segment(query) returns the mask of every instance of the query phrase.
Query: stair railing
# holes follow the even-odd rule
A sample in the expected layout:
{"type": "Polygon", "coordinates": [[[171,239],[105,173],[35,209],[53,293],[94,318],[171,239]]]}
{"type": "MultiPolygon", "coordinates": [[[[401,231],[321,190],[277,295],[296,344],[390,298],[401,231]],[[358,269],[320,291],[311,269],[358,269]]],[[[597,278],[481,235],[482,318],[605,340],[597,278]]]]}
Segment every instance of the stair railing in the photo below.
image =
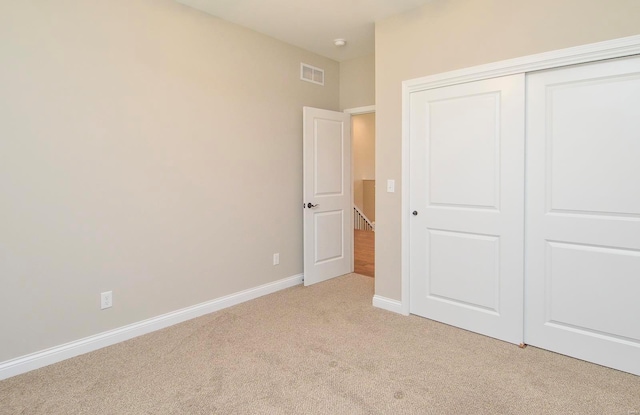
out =
{"type": "Polygon", "coordinates": [[[359,209],[354,204],[353,208],[354,208],[353,212],[354,216],[354,229],[360,230],[375,231],[375,224],[367,218],[367,216],[359,209]]]}

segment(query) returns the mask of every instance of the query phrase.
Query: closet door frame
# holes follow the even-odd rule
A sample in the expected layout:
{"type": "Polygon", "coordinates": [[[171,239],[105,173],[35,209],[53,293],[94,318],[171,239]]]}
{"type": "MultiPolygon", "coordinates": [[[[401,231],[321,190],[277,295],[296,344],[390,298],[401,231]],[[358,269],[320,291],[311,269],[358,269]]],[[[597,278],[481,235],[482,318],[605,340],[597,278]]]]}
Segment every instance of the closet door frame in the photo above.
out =
{"type": "MultiPolygon", "coordinates": [[[[412,94],[421,91],[468,82],[567,66],[635,55],[640,55],[640,35],[622,38],[532,55],[463,69],[405,81],[402,85],[403,116],[402,123],[402,219],[401,232],[402,236],[401,249],[401,280],[402,288],[400,305],[392,310],[405,315],[409,315],[410,305],[410,225],[411,221],[410,190],[410,106],[412,94]]],[[[373,301],[374,306],[390,309],[387,304],[389,300],[375,295],[373,301]]]]}

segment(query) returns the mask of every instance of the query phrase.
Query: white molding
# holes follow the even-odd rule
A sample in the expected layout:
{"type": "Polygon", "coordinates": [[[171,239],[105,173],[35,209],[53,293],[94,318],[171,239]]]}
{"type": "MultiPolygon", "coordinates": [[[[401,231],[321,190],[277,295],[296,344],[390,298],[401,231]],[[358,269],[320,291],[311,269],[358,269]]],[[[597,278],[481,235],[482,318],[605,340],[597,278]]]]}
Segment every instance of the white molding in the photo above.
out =
{"type": "Polygon", "coordinates": [[[0,363],[0,380],[14,376],[102,348],[186,321],[197,317],[224,309],[271,293],[302,284],[304,274],[300,274],[232,294],[135,323],[37,352],[0,363]]]}
{"type": "Polygon", "coordinates": [[[636,55],[640,54],[640,35],[627,37],[569,48],[516,58],[408,80],[402,82],[402,173],[401,252],[401,304],[402,314],[408,314],[410,309],[410,210],[410,168],[409,164],[410,144],[409,130],[410,126],[409,110],[411,94],[429,89],[492,78],[561,67],[565,66],[636,55]]]}
{"type": "Polygon", "coordinates": [[[408,315],[408,312],[405,313],[402,306],[402,302],[377,295],[374,295],[372,303],[374,307],[386,310],[392,312],[404,315],[408,315]]]}
{"type": "Polygon", "coordinates": [[[410,94],[408,89],[403,83],[402,94],[402,136],[401,163],[402,170],[401,175],[401,248],[401,307],[404,315],[408,315],[410,311],[410,213],[411,208],[410,203],[410,154],[409,131],[410,121],[409,114],[410,94]]]}
{"type": "Polygon", "coordinates": [[[376,110],[375,104],[370,106],[366,106],[347,109],[343,110],[344,113],[347,113],[352,115],[356,115],[370,113],[377,111],[376,110]]]}
{"type": "Polygon", "coordinates": [[[628,37],[547,52],[461,69],[410,80],[403,82],[403,89],[407,88],[408,92],[412,92],[485,79],[554,68],[596,61],[640,54],[640,35],[628,37]]]}

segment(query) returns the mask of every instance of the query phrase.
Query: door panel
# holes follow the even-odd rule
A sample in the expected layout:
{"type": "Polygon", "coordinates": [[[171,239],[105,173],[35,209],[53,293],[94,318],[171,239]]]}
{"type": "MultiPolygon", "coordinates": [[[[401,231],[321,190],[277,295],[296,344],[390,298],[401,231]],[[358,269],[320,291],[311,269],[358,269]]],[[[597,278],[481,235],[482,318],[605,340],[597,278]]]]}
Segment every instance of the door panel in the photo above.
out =
{"type": "Polygon", "coordinates": [[[313,162],[313,175],[315,176],[313,197],[328,196],[340,196],[345,194],[344,186],[345,182],[344,178],[345,172],[342,165],[345,157],[345,147],[343,131],[343,119],[338,120],[315,118],[314,123],[313,144],[315,155],[313,162]]]}
{"type": "Polygon", "coordinates": [[[429,106],[430,140],[428,144],[429,172],[429,205],[472,207],[479,208],[496,208],[498,184],[496,182],[499,170],[497,155],[499,134],[496,122],[496,108],[500,96],[496,91],[472,96],[458,97],[430,102],[429,106]],[[460,157],[460,151],[473,155],[473,157],[460,157]]]}
{"type": "Polygon", "coordinates": [[[351,159],[350,114],[305,107],[303,111],[304,125],[303,139],[304,201],[304,282],[308,285],[345,274],[353,271],[353,241],[351,181],[351,159]],[[313,207],[307,207],[310,202],[313,207]]]}
{"type": "Polygon", "coordinates": [[[521,343],[523,338],[524,144],[524,74],[412,93],[411,97],[410,146],[410,189],[411,209],[416,211],[411,224],[410,282],[411,286],[410,311],[415,314],[514,343],[521,343]]]}
{"type": "Polygon", "coordinates": [[[525,341],[533,345],[640,375],[640,300],[640,162],[640,59],[636,57],[530,74],[527,80],[527,230],[526,304],[525,341]]]}
{"type": "Polygon", "coordinates": [[[617,76],[561,82],[545,86],[547,115],[547,137],[550,153],[547,158],[549,184],[546,197],[551,212],[579,212],[595,214],[609,214],[640,215],[640,199],[637,194],[638,184],[638,177],[630,173],[636,170],[640,148],[638,133],[640,126],[639,109],[637,105],[640,94],[640,75],[621,75],[617,76]]]}
{"type": "Polygon", "coordinates": [[[480,311],[498,312],[499,288],[499,237],[495,236],[458,232],[429,230],[429,248],[428,257],[430,278],[427,294],[435,298],[468,308],[474,308],[480,311]],[[461,257],[468,260],[460,261],[461,257]]]}
{"type": "Polygon", "coordinates": [[[314,229],[316,237],[315,242],[315,248],[314,264],[320,264],[329,261],[339,259],[344,257],[344,246],[343,242],[344,224],[344,215],[342,210],[319,212],[313,214],[314,220],[314,229]]]}
{"type": "Polygon", "coordinates": [[[549,287],[544,300],[547,305],[546,320],[553,323],[596,333],[607,333],[613,337],[636,339],[640,338],[640,325],[637,320],[640,315],[640,302],[636,301],[637,292],[628,291],[626,282],[635,280],[640,273],[640,252],[630,250],[616,249],[571,243],[546,242],[546,259],[549,265],[549,287]],[[593,306],[608,303],[607,307],[593,306]],[[603,274],[607,276],[606,281],[602,281],[603,274]],[[578,275],[580,284],[575,284],[578,275]]]}

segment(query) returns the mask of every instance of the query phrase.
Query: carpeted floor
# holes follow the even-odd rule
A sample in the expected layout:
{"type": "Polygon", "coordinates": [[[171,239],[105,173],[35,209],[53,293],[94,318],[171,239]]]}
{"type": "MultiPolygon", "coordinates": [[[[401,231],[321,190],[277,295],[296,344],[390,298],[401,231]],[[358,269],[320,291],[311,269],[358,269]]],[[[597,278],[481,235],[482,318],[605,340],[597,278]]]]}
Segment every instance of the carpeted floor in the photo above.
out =
{"type": "Polygon", "coordinates": [[[591,364],[531,347],[522,350],[516,346],[414,316],[405,317],[371,307],[374,279],[352,274],[310,287],[295,287],[91,353],[0,382],[0,414],[621,414],[640,414],[640,377],[591,364]]]}

